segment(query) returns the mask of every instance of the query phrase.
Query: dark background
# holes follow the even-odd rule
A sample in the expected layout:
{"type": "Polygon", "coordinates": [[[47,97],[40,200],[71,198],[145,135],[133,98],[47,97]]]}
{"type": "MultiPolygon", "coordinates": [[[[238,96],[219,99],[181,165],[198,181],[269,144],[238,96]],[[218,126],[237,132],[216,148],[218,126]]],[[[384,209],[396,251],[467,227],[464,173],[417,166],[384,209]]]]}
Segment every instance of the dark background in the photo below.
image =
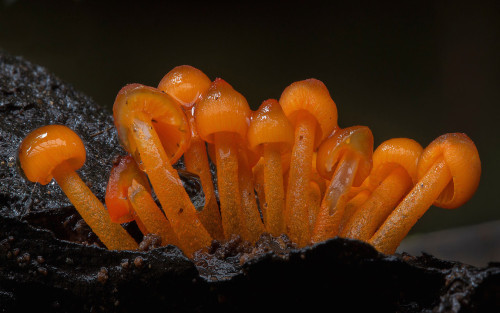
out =
{"type": "Polygon", "coordinates": [[[413,229],[412,234],[496,220],[500,220],[499,161],[500,138],[498,133],[500,70],[500,2],[450,1],[446,2],[407,1],[386,3],[351,1],[317,3],[310,1],[291,2],[218,4],[210,2],[192,2],[178,3],[139,1],[32,1],[0,0],[0,48],[44,66],[92,97],[110,112],[116,94],[123,85],[134,82],[155,86],[166,72],[178,65],[189,64],[203,70],[210,78],[222,77],[246,97],[254,110],[265,99],[278,98],[285,87],[294,81],[315,77],[325,83],[338,107],[340,126],[367,125],[373,130],[376,145],[391,137],[408,137],[419,141],[424,147],[439,135],[450,132],[465,132],[476,142],[482,162],[483,172],[479,189],[471,201],[459,209],[451,211],[432,207],[413,229]]]}

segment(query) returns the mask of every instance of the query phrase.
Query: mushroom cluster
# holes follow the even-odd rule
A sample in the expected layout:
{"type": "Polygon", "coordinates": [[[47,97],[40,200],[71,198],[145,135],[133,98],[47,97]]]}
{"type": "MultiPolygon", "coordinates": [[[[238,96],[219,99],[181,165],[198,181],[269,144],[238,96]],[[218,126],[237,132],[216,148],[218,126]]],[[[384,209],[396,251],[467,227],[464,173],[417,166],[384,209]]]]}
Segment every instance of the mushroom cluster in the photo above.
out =
{"type": "Polygon", "coordinates": [[[154,234],[161,238],[162,245],[172,244],[177,246],[189,257],[209,246],[213,240],[224,241],[236,235],[254,244],[265,232],[277,237],[285,233],[299,248],[338,236],[366,241],[383,253],[392,254],[412,227],[431,205],[451,209],[459,207],[471,198],[479,184],[481,166],[478,152],[473,142],[463,133],[451,133],[440,136],[424,149],[415,140],[400,138],[387,140],[374,150],[372,133],[366,125],[340,128],[337,123],[337,108],[325,85],[319,80],[309,79],[293,83],[284,90],[279,100],[268,99],[253,113],[245,98],[223,79],[210,80],[203,72],[190,66],[178,66],[168,73],[155,88],[137,84],[127,85],[118,92],[113,108],[113,117],[120,141],[129,154],[116,160],[110,174],[104,206],[92,193],[76,172],[85,162],[86,154],[82,141],[73,131],[63,125],[50,125],[34,130],[22,141],[19,151],[19,160],[24,174],[30,181],[46,184],[54,178],[85,221],[108,249],[127,250],[138,249],[138,244],[121,224],[134,221],[144,235],[154,234]],[[203,208],[195,208],[174,165],[182,156],[187,172],[198,177],[203,189],[205,202],[203,208]],[[217,177],[211,177],[210,160],[215,164],[217,177]]]}

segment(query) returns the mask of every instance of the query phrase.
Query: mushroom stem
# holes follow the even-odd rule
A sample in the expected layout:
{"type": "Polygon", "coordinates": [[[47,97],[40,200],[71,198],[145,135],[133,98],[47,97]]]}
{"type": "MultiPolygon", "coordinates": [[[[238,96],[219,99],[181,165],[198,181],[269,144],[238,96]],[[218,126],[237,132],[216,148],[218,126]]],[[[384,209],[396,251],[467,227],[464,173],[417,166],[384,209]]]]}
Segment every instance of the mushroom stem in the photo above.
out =
{"type": "Polygon", "coordinates": [[[112,222],[108,213],[103,205],[81,179],[78,174],[69,167],[66,163],[62,163],[53,170],[52,174],[60,187],[85,221],[109,250],[134,250],[138,248],[138,245],[132,237],[122,228],[120,224],[112,222]]]}
{"type": "MultiPolygon", "coordinates": [[[[219,209],[215,195],[213,182],[208,160],[205,142],[197,136],[196,137],[192,137],[190,147],[184,154],[184,159],[187,172],[188,171],[197,174],[200,178],[204,194],[205,194],[205,205],[201,211],[198,211],[198,216],[205,227],[214,239],[222,240],[224,237],[219,209]]],[[[190,126],[195,127],[194,122],[190,122],[190,126]]]]}
{"type": "Polygon", "coordinates": [[[219,132],[214,134],[214,141],[216,156],[217,173],[221,215],[224,234],[225,238],[229,239],[232,234],[243,235],[239,220],[238,211],[241,205],[241,198],[239,190],[238,175],[238,158],[237,135],[229,132],[219,132]]]}
{"type": "Polygon", "coordinates": [[[297,118],[297,122],[295,130],[295,142],[293,147],[289,174],[288,191],[287,189],[286,200],[285,221],[288,235],[292,241],[296,243],[299,247],[303,247],[310,243],[309,220],[309,214],[310,198],[303,196],[308,194],[309,190],[309,185],[311,177],[313,153],[317,123],[314,117],[310,114],[303,112],[301,118],[297,118]]]}
{"type": "Polygon", "coordinates": [[[136,143],[140,158],[157,196],[171,225],[179,240],[180,246],[184,253],[191,257],[194,252],[209,245],[212,239],[196,215],[196,210],[184,188],[178,174],[171,165],[168,157],[163,149],[157,149],[162,146],[160,140],[149,119],[144,117],[137,116],[132,122],[132,135],[136,143]]]}
{"type": "Polygon", "coordinates": [[[246,153],[243,151],[238,154],[238,170],[239,186],[241,198],[241,205],[239,210],[240,220],[240,224],[243,230],[243,239],[253,243],[257,241],[262,233],[264,233],[265,229],[260,216],[255,196],[255,191],[253,181],[253,176],[246,153]]]}
{"type": "Polygon", "coordinates": [[[360,157],[355,153],[348,149],[343,155],[328,187],[324,196],[314,229],[312,236],[312,242],[320,242],[334,237],[338,235],[340,224],[344,215],[345,205],[338,205],[341,197],[343,195],[351,188],[359,165],[360,157]]]}
{"type": "Polygon", "coordinates": [[[369,240],[402,198],[412,186],[412,181],[406,170],[401,166],[396,166],[391,172],[371,194],[368,198],[347,221],[340,236],[366,241],[369,240]]]}
{"type": "Polygon", "coordinates": [[[346,203],[344,210],[344,214],[339,230],[339,236],[344,237],[343,232],[346,227],[347,223],[349,222],[352,217],[366,201],[367,201],[371,194],[370,190],[366,189],[364,189],[346,203]]]}
{"type": "Polygon", "coordinates": [[[369,243],[373,245],[378,251],[388,254],[393,254],[396,250],[402,240],[417,221],[424,214],[443,191],[450,182],[452,178],[451,172],[441,156],[434,164],[422,179],[421,178],[410,192],[389,216],[374,235],[370,238],[369,243]]]}
{"type": "Polygon", "coordinates": [[[285,232],[285,224],[283,216],[285,205],[285,198],[280,150],[278,144],[273,144],[269,143],[264,145],[263,149],[264,151],[264,179],[265,205],[266,227],[268,232],[275,236],[279,236],[285,232]]]}
{"type": "Polygon", "coordinates": [[[150,193],[140,184],[133,180],[131,187],[128,188],[128,198],[133,208],[139,219],[148,233],[159,235],[162,240],[162,246],[170,244],[179,246],[178,240],[168,220],[166,219],[161,210],[156,204],[150,193]]]}

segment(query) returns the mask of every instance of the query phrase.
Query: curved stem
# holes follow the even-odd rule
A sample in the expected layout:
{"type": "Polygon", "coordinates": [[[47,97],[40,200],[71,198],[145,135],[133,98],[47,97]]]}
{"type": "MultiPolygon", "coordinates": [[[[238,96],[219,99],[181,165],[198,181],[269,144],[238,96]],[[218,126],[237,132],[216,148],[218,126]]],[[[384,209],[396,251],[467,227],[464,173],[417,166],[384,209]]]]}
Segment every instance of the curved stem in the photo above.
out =
{"type": "Polygon", "coordinates": [[[165,152],[162,148],[160,140],[150,121],[146,118],[136,117],[132,123],[132,131],[143,166],[150,180],[155,192],[172,227],[179,241],[181,249],[190,257],[196,251],[209,245],[212,239],[201,223],[196,214],[196,210],[182,184],[177,172],[173,169],[165,152]]]}
{"type": "MultiPolygon", "coordinates": [[[[202,210],[197,212],[197,214],[203,224],[212,237],[218,240],[222,240],[224,237],[219,209],[215,195],[213,182],[208,160],[205,142],[198,137],[193,137],[191,141],[189,149],[184,154],[184,159],[186,170],[199,176],[205,196],[205,204],[202,210]]],[[[193,122],[190,127],[195,127],[193,122]]]]}
{"type": "Polygon", "coordinates": [[[240,220],[240,224],[243,229],[243,239],[247,240],[251,242],[256,242],[265,230],[264,223],[263,225],[257,205],[253,180],[253,175],[248,162],[245,152],[238,154],[238,170],[239,186],[241,198],[241,205],[239,210],[240,220]]]}
{"type": "Polygon", "coordinates": [[[307,195],[309,191],[309,185],[311,177],[311,172],[316,126],[316,120],[309,114],[302,114],[301,118],[299,118],[295,129],[295,142],[292,151],[291,162],[290,166],[288,188],[286,196],[285,222],[287,232],[291,240],[296,243],[299,247],[303,247],[310,243],[309,220],[309,213],[310,199],[303,195],[307,195]]]}
{"type": "Polygon", "coordinates": [[[419,180],[413,188],[384,222],[378,230],[370,239],[368,242],[374,246],[377,250],[383,253],[390,254],[394,253],[402,240],[417,221],[425,213],[446,187],[452,178],[450,170],[441,157],[430,169],[423,178],[419,180]]]}
{"type": "Polygon", "coordinates": [[[150,193],[140,184],[134,180],[128,190],[128,198],[134,210],[147,232],[161,236],[163,246],[170,244],[179,246],[178,240],[168,220],[166,219],[161,210],[156,204],[150,193]]]}
{"type": "Polygon", "coordinates": [[[371,194],[370,189],[364,189],[359,191],[356,195],[345,204],[344,214],[341,223],[339,230],[339,237],[346,237],[345,233],[347,225],[353,216],[368,199],[371,194]]]}
{"type": "Polygon", "coordinates": [[[354,178],[355,178],[359,163],[359,157],[354,153],[349,150],[347,150],[343,155],[340,161],[324,196],[314,229],[312,237],[312,242],[320,242],[334,237],[338,234],[341,221],[344,214],[345,205],[337,205],[342,195],[346,193],[352,185],[354,178]]]}
{"type": "Polygon", "coordinates": [[[284,214],[285,198],[281,158],[279,146],[271,144],[264,144],[264,181],[265,203],[266,227],[268,232],[275,236],[279,236],[285,232],[284,214]]]}
{"type": "Polygon", "coordinates": [[[53,175],[60,187],[69,199],[81,216],[108,249],[113,250],[134,250],[138,248],[138,244],[135,241],[120,224],[112,222],[110,217],[105,207],[97,198],[82,180],[76,172],[72,170],[63,163],[53,171],[53,175]]]}
{"type": "Polygon", "coordinates": [[[238,211],[241,205],[241,197],[239,192],[238,173],[238,157],[237,140],[236,135],[229,133],[216,133],[214,136],[216,156],[216,160],[220,206],[224,235],[226,239],[230,238],[232,234],[243,235],[239,220],[238,211]]]}
{"type": "Polygon", "coordinates": [[[369,240],[402,198],[412,186],[412,180],[403,167],[397,166],[382,182],[371,194],[367,201],[358,209],[348,221],[342,234],[343,237],[351,238],[365,241],[369,240]]]}

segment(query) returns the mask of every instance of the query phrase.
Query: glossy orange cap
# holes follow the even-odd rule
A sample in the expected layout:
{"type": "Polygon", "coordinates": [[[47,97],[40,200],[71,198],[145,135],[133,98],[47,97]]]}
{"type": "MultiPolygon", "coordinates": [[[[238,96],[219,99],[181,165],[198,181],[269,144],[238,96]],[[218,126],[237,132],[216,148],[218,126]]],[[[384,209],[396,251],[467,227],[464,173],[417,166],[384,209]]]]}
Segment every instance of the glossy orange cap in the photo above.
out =
{"type": "Polygon", "coordinates": [[[257,111],[253,115],[248,132],[247,136],[250,148],[261,154],[263,153],[261,144],[270,143],[280,144],[282,154],[291,149],[294,141],[294,131],[293,127],[286,117],[278,101],[273,99],[265,100],[257,111]]]}
{"type": "Polygon", "coordinates": [[[178,102],[169,95],[164,93],[157,89],[139,84],[129,84],[122,88],[117,95],[113,108],[114,123],[118,132],[119,139],[129,153],[140,163],[137,158],[136,145],[129,133],[133,131],[131,126],[133,119],[139,116],[150,119],[172,164],[176,162],[187,149],[190,141],[190,130],[188,121],[178,102]]]}
{"type": "Polygon", "coordinates": [[[195,102],[201,98],[202,94],[208,90],[211,84],[211,80],[200,70],[189,65],[182,65],[174,68],[163,77],[158,86],[158,89],[169,94],[173,97],[186,108],[190,108],[195,102]]]}
{"type": "Polygon", "coordinates": [[[317,153],[316,167],[320,175],[326,179],[331,179],[337,167],[337,163],[341,160],[343,153],[348,149],[352,151],[360,157],[360,162],[353,182],[353,186],[359,186],[370,173],[372,166],[373,142],[373,135],[369,128],[365,126],[354,126],[339,130],[321,144],[317,153]]]}
{"type": "Polygon", "coordinates": [[[72,169],[76,171],[84,165],[86,158],[86,152],[82,141],[76,133],[67,127],[62,125],[49,125],[38,128],[27,135],[22,142],[19,148],[19,158],[20,164],[25,176],[32,182],[37,182],[43,185],[49,184],[53,177],[52,172],[59,164],[66,163],[72,169]]]}
{"type": "Polygon", "coordinates": [[[337,108],[326,87],[322,82],[316,79],[309,79],[301,81],[295,82],[284,89],[279,101],[285,114],[295,127],[297,115],[300,111],[307,111],[315,118],[319,126],[316,131],[315,142],[316,147],[324,140],[328,137],[337,126],[337,108]]]}
{"type": "Polygon", "coordinates": [[[466,134],[460,133],[450,133],[441,136],[436,139],[423,151],[418,164],[418,177],[421,179],[439,158],[443,158],[452,175],[452,180],[434,203],[438,207],[449,209],[457,208],[469,200],[475,192],[479,184],[481,172],[481,164],[478,152],[474,143],[466,134]]]}
{"type": "Polygon", "coordinates": [[[238,134],[242,140],[246,141],[247,130],[250,122],[251,112],[247,101],[244,96],[235,90],[228,83],[218,77],[211,85],[208,91],[198,103],[195,112],[195,119],[196,127],[201,138],[210,143],[214,142],[213,134],[220,132],[228,132],[238,134]]]}

